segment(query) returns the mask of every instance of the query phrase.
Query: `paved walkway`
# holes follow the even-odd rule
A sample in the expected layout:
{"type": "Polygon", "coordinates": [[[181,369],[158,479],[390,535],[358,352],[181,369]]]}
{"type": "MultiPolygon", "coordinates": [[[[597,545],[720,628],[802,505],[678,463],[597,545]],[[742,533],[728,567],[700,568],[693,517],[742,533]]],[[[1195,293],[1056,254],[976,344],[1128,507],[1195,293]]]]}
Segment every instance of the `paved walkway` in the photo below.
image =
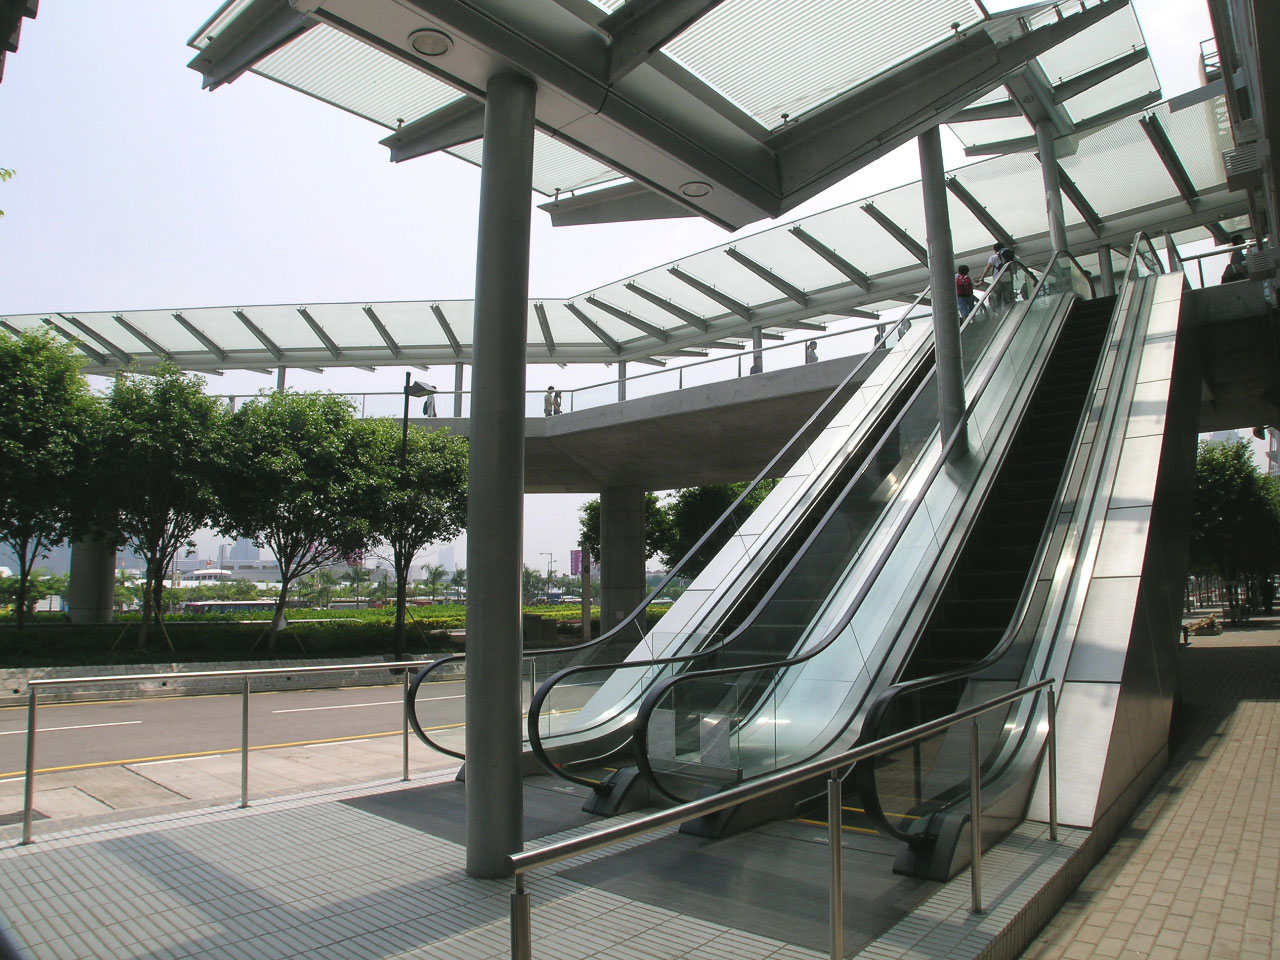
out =
{"type": "MultiPolygon", "coordinates": [[[[480,881],[465,877],[461,846],[362,809],[356,799],[403,788],[396,779],[379,784],[329,788],[254,803],[247,811],[229,807],[39,824],[36,845],[18,846],[16,825],[0,829],[0,911],[32,958],[173,957],[244,958],[498,958],[508,956],[507,881],[480,881]]],[[[1180,652],[1187,686],[1170,770],[1116,845],[1024,955],[1031,958],[1272,958],[1280,855],[1280,798],[1275,803],[1280,727],[1280,629],[1268,622],[1195,642],[1180,652]]],[[[600,855],[590,854],[533,877],[534,955],[539,960],[605,957],[634,960],[821,960],[815,952],[575,882],[563,873],[600,855]]],[[[1042,825],[1027,823],[984,859],[986,914],[970,915],[967,871],[858,955],[872,960],[1005,956],[998,939],[1023,916],[1028,896],[1060,871],[1087,834],[1065,829],[1061,843],[1048,843],[1042,825]]],[[[604,824],[594,823],[543,838],[548,843],[604,824]]],[[[415,776],[416,784],[450,779],[444,771],[415,776]]]]}
{"type": "Polygon", "coordinates": [[[1102,958],[1180,960],[1219,958],[1266,960],[1279,956],[1277,892],[1280,866],[1280,620],[1258,620],[1215,637],[1196,637],[1179,654],[1185,693],[1176,718],[1170,768],[1113,847],[1025,954],[1028,960],[1102,958]]]}

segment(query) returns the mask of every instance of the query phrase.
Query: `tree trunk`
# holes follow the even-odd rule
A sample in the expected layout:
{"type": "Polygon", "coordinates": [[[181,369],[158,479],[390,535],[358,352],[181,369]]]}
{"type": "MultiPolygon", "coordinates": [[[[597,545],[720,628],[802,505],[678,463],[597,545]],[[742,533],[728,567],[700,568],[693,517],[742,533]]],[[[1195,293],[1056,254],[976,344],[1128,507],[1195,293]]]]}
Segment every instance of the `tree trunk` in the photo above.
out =
{"type": "Polygon", "coordinates": [[[282,579],[282,583],[280,593],[268,636],[267,653],[270,658],[275,658],[278,650],[279,632],[288,625],[287,618],[285,614],[287,595],[290,583],[289,579],[282,579]]]}
{"type": "Polygon", "coordinates": [[[155,560],[148,560],[145,575],[145,580],[142,591],[142,598],[143,606],[137,645],[135,649],[139,652],[146,652],[151,620],[153,615],[154,597],[155,560]]]}
{"type": "Polygon", "coordinates": [[[396,589],[396,612],[394,634],[394,659],[403,660],[406,656],[406,614],[408,563],[401,563],[401,551],[394,551],[393,563],[396,569],[397,584],[396,589]]]}
{"type": "Polygon", "coordinates": [[[19,565],[19,583],[15,606],[17,626],[20,630],[25,625],[27,612],[27,597],[29,590],[30,575],[34,562],[30,549],[30,539],[24,539],[17,545],[21,548],[16,551],[19,565]]]}

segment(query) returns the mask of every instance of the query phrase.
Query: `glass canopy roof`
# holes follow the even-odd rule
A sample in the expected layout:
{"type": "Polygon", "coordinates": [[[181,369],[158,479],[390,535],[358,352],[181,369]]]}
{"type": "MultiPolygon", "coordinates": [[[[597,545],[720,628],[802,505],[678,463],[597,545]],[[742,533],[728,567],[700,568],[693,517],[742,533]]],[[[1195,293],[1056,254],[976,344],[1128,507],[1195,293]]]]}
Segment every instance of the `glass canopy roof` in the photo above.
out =
{"type": "MultiPolygon", "coordinates": [[[[663,78],[646,75],[631,96],[617,86],[617,64],[599,95],[626,101],[632,111],[648,96],[663,100],[676,90],[755,139],[742,146],[749,158],[753,142],[763,143],[802,119],[883,80],[927,51],[979,37],[1004,47],[1039,30],[1050,32],[1075,15],[1106,8],[1107,16],[1031,58],[1029,70],[1046,79],[1047,95],[1073,94],[1055,105],[1058,136],[1070,135],[1083,122],[1117,119],[1107,113],[1127,106],[1125,113],[1159,100],[1154,71],[1145,57],[1089,85],[1086,75],[1144,47],[1135,15],[1121,0],[1047,0],[992,17],[974,0],[710,0],[683,5],[692,21],[669,36],[658,31],[645,57],[663,78]]],[[[460,74],[432,73],[435,64],[396,47],[402,41],[390,14],[374,13],[370,0],[358,14],[350,0],[317,0],[302,6],[308,17],[287,8],[286,0],[228,0],[189,41],[198,51],[213,50],[224,33],[238,39],[226,43],[245,61],[242,67],[360,116],[388,130],[398,130],[446,109],[473,103],[460,74]],[[240,34],[265,20],[292,16],[296,21],[277,35],[262,27],[261,51],[253,56],[240,55],[240,34]]],[[[554,37],[571,33],[568,16],[585,34],[569,48],[582,58],[568,66],[588,75],[598,59],[592,43],[622,43],[631,24],[610,25],[629,8],[619,0],[527,0],[518,15],[494,0],[471,4],[493,20],[510,19],[505,28],[540,49],[545,45],[533,27],[546,25],[554,37]]],[[[626,180],[626,156],[610,166],[608,149],[577,150],[563,134],[572,122],[547,126],[535,135],[534,190],[548,196],[626,180]]],[[[973,95],[989,105],[1006,104],[1012,116],[957,121],[954,128],[975,155],[1027,150],[1031,127],[1005,89],[990,95],[991,82],[977,80],[973,95]]],[[[482,155],[476,133],[432,146],[477,165],[482,155]]],[[[759,218],[732,208],[695,210],[733,227],[759,218]]],[[[905,113],[937,111],[938,104],[921,103],[905,113]]],[[[688,118],[694,130],[709,130],[692,112],[688,118]]],[[[596,120],[608,118],[608,105],[594,108],[596,120]]],[[[669,197],[684,202],[671,185],[663,184],[669,197]]],[[[885,132],[868,130],[867,137],[883,139],[885,132]]],[[[1021,69],[1021,61],[1011,56],[1009,69],[1021,69]]],[[[903,129],[895,143],[915,135],[903,129]]],[[[743,197],[748,206],[770,203],[743,197]]]]}
{"type": "MultiPolygon", "coordinates": [[[[527,322],[528,362],[656,362],[713,351],[742,349],[754,328],[782,331],[898,309],[928,284],[927,267],[869,213],[892,222],[920,246],[926,239],[920,184],[912,183],[665,264],[567,299],[530,301],[527,322]]],[[[81,348],[90,374],[107,374],[131,365],[144,370],[167,358],[188,369],[363,366],[470,362],[474,313],[473,301],[270,305],[0,316],[0,326],[11,331],[49,326],[81,348]]],[[[1076,153],[1060,158],[1061,171],[1074,187],[1074,199],[1064,203],[1072,249],[1090,250],[1100,242],[1124,247],[1139,228],[1154,233],[1217,225],[1247,212],[1247,197],[1229,191],[1216,147],[1218,98],[1175,112],[1163,104],[1144,116],[1132,116],[1081,136],[1076,153]],[[1173,152],[1164,156],[1157,144],[1167,141],[1173,152]]],[[[1040,170],[1036,157],[1023,153],[991,158],[951,171],[949,202],[956,261],[982,265],[994,240],[990,222],[1017,240],[1020,256],[1032,264],[1050,254],[1040,170]]]]}

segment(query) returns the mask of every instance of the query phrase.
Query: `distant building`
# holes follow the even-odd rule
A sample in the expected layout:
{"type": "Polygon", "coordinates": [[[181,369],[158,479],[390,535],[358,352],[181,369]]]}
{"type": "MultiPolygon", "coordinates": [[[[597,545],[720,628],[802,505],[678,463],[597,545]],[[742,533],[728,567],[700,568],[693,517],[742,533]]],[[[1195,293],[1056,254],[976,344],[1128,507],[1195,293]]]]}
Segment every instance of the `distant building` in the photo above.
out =
{"type": "Polygon", "coordinates": [[[257,562],[260,558],[260,550],[250,539],[241,538],[233,544],[227,554],[226,559],[232,562],[257,562]]]}

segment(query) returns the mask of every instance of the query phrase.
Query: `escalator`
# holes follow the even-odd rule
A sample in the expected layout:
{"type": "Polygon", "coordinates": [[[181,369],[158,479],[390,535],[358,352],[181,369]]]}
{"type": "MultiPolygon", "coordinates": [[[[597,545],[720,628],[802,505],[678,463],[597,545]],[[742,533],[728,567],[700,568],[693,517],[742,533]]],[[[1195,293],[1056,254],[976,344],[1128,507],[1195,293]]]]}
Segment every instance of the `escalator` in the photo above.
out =
{"type": "MultiPolygon", "coordinates": [[[[969,325],[963,353],[969,392],[974,396],[973,455],[957,479],[948,465],[961,437],[939,437],[936,387],[931,376],[914,392],[828,510],[808,514],[821,517],[741,626],[722,644],[693,659],[636,659],[594,668],[571,668],[540,688],[530,712],[530,744],[547,768],[574,780],[586,765],[624,767],[613,779],[620,787],[642,782],[644,802],[675,802],[779,770],[847,744],[868,693],[887,683],[885,641],[904,585],[884,569],[885,558],[903,555],[923,570],[931,554],[919,523],[955,523],[979,476],[990,442],[1005,450],[1010,418],[1025,407],[1028,376],[1037,382],[1046,374],[1049,351],[1071,303],[1088,291],[1087,280],[1073,263],[1055,261],[1032,297],[1006,300],[1011,308],[993,323],[969,325]],[[575,679],[587,691],[584,705],[568,700],[575,679]]],[[[1057,390],[1057,379],[1049,379],[1046,392],[1057,390]]]]}
{"type": "MultiPolygon", "coordinates": [[[[1092,776],[1079,775],[1071,793],[1082,803],[1107,802],[1102,770],[1120,764],[1113,783],[1129,784],[1147,764],[1128,731],[1115,731],[1103,688],[1117,692],[1130,667],[1114,648],[1134,631],[1140,674],[1156,662],[1143,642],[1160,645],[1180,616],[1180,593],[1167,598],[1154,580],[1148,607],[1127,606],[1113,587],[1118,569],[1137,571],[1130,560],[1136,547],[1156,541],[1160,575],[1178,569],[1177,527],[1186,526],[1175,508],[1154,508],[1158,479],[1174,504],[1187,492],[1194,453],[1180,448],[1194,442],[1194,402],[1174,399],[1197,387],[1196,376],[1169,372],[1163,380],[1151,372],[1171,362],[1179,301],[1166,293],[1154,336],[1155,275],[1163,271],[1148,241],[1139,235],[1109,323],[1099,304],[1077,308],[1047,377],[1051,389],[1038,391],[973,536],[958,558],[919,641],[891,683],[868,708],[859,742],[867,743],[1052,677],[1055,689],[984,714],[972,729],[958,728],[857,765],[850,780],[862,821],[902,841],[894,871],[937,880],[950,879],[970,862],[971,780],[975,763],[982,785],[982,843],[988,847],[1026,818],[1046,747],[1051,715],[1066,683],[1084,684],[1088,706],[1072,725],[1073,740],[1097,745],[1103,756],[1075,759],[1076,768],[1097,768],[1092,776]],[[1162,432],[1170,458],[1130,460],[1122,472],[1122,458],[1135,442],[1150,451],[1152,417],[1169,418],[1162,432]],[[1090,611],[1106,615],[1110,668],[1099,668],[1097,628],[1077,640],[1090,611]],[[1107,757],[1105,742],[1118,735],[1126,746],[1118,757],[1107,757]],[[1123,538],[1103,534],[1116,516],[1124,517],[1123,538]],[[1068,670],[1078,654],[1089,665],[1082,675],[1068,670]],[[1151,508],[1134,495],[1148,483],[1151,508]],[[1104,676],[1117,686],[1098,688],[1104,676]]],[[[1039,793],[1040,819],[1049,816],[1048,792],[1039,793]]],[[[1139,685],[1158,682],[1146,675],[1139,685]]]]}

